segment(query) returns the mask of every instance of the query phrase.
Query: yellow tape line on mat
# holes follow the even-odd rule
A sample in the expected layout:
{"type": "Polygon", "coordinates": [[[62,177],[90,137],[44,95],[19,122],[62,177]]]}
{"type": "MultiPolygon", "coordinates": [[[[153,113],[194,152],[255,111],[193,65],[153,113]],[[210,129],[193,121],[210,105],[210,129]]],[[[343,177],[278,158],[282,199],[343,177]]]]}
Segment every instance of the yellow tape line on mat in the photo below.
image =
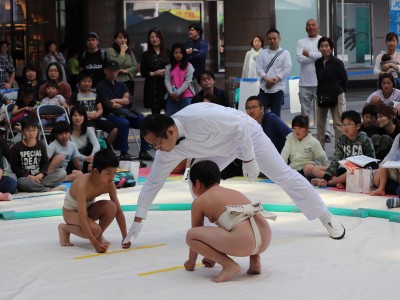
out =
{"type": "MultiPolygon", "coordinates": [[[[184,269],[184,266],[176,266],[172,267],[164,269],[156,270],[148,272],[136,274],[139,276],[143,276],[154,275],[154,274],[166,272],[173,271],[181,269],[184,269]]],[[[200,263],[198,263],[197,262],[196,267],[202,266],[204,264],[200,263]]]]}
{"type": "Polygon", "coordinates": [[[155,245],[140,246],[140,247],[125,249],[117,250],[103,253],[99,253],[88,255],[75,257],[74,260],[78,260],[90,258],[107,255],[115,254],[137,250],[148,249],[162,246],[166,246],[168,244],[153,244],[155,245]]]}

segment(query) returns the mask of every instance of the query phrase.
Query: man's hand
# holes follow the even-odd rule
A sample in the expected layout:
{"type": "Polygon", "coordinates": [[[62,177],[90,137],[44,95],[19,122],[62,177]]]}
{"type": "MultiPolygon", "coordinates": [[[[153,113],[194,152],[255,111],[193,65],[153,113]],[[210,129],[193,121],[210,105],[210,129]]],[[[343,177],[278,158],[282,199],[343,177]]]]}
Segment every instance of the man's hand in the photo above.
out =
{"type": "Polygon", "coordinates": [[[135,240],[137,238],[143,226],[144,225],[140,222],[138,222],[134,221],[131,226],[129,230],[127,235],[123,241],[123,244],[127,244],[131,240],[132,236],[135,240]]]}
{"type": "Polygon", "coordinates": [[[252,160],[247,162],[244,162],[243,160],[242,168],[244,177],[246,177],[250,180],[248,181],[255,181],[257,178],[260,172],[258,165],[255,159],[252,160]]]}

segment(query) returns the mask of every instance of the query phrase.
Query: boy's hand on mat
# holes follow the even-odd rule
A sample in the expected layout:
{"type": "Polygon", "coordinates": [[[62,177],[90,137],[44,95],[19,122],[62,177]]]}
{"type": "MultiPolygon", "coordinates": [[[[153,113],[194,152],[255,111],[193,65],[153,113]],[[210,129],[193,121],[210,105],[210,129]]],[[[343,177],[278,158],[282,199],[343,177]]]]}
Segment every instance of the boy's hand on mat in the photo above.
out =
{"type": "Polygon", "coordinates": [[[191,262],[190,260],[187,260],[184,264],[185,269],[188,271],[194,271],[195,267],[195,262],[191,262]]]}
{"type": "Polygon", "coordinates": [[[96,251],[96,252],[101,253],[105,253],[107,251],[108,247],[108,245],[106,244],[100,243],[98,243],[94,245],[94,247],[96,251]]]}
{"type": "Polygon", "coordinates": [[[247,162],[243,161],[242,168],[244,177],[247,177],[249,181],[255,181],[257,178],[260,172],[258,165],[255,159],[252,160],[247,162]]]}
{"type": "Polygon", "coordinates": [[[132,237],[135,239],[137,238],[143,226],[144,225],[140,222],[136,222],[134,221],[131,226],[129,230],[127,235],[123,241],[124,244],[129,243],[132,237]]]}
{"type": "Polygon", "coordinates": [[[213,268],[215,266],[215,262],[205,257],[202,260],[203,265],[208,268],[213,268]]]}

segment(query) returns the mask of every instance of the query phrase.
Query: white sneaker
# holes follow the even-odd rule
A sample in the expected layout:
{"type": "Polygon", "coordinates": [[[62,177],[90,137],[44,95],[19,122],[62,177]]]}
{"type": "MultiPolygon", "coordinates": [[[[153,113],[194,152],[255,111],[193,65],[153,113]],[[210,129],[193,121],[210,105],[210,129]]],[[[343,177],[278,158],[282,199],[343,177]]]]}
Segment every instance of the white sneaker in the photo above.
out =
{"type": "Polygon", "coordinates": [[[322,222],[323,226],[324,225],[328,232],[331,238],[336,239],[342,239],[345,235],[345,229],[344,227],[336,217],[332,215],[332,216],[328,222],[322,222]]]}

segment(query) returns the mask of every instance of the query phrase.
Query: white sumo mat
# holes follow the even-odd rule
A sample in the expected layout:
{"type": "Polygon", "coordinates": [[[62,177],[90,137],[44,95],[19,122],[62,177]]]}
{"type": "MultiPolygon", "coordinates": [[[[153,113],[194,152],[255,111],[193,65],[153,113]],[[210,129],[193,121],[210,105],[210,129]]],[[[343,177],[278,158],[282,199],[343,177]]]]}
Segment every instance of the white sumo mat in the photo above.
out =
{"type": "MultiPolygon", "coordinates": [[[[183,264],[189,255],[185,240],[185,235],[190,226],[190,211],[152,211],[144,224],[143,230],[131,249],[125,250],[120,248],[121,237],[116,222],[112,223],[104,236],[112,243],[107,254],[97,255],[88,241],[73,236],[71,240],[75,247],[59,247],[57,225],[63,221],[61,217],[0,221],[1,258],[0,281],[0,299],[133,299],[137,297],[144,299],[314,299],[398,299],[400,290],[397,280],[400,268],[400,224],[377,218],[338,217],[346,228],[347,233],[345,239],[337,241],[329,238],[326,231],[318,220],[310,222],[300,213],[275,213],[279,216],[276,222],[270,222],[273,235],[271,245],[262,255],[262,275],[247,275],[248,258],[234,258],[242,267],[242,271],[230,281],[225,283],[212,283],[211,278],[217,275],[222,268],[218,265],[212,269],[198,266],[194,272],[184,271],[183,264]]],[[[264,199],[263,203],[291,203],[287,196],[274,184],[225,181],[222,185],[240,190],[255,201],[264,199]]],[[[330,207],[339,202],[339,207],[367,207],[384,209],[384,197],[372,197],[365,195],[319,190],[330,207]]],[[[157,203],[186,203],[190,197],[186,184],[179,182],[167,182],[157,198],[157,203]]],[[[22,205],[22,199],[1,204],[1,210],[23,208],[28,210],[53,208],[55,202],[62,203],[61,199],[54,201],[36,199],[22,205]]],[[[140,187],[119,192],[122,204],[135,204],[140,187]]],[[[134,216],[134,212],[126,212],[128,227],[134,216]]]]}

